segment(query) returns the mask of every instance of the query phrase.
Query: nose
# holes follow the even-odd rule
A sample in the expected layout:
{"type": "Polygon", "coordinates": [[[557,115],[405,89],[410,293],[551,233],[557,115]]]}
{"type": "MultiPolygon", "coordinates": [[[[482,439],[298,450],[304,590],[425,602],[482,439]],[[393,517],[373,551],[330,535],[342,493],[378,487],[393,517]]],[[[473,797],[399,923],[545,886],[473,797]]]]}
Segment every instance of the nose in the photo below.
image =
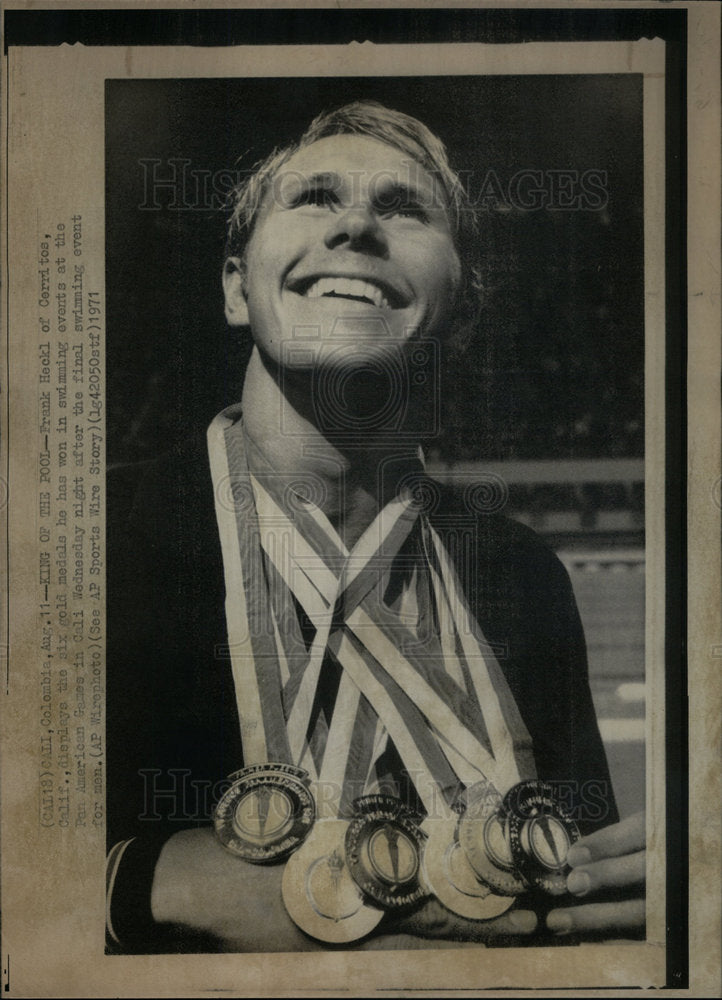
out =
{"type": "Polygon", "coordinates": [[[325,243],[330,250],[340,246],[350,249],[384,255],[387,250],[387,243],[378,219],[375,213],[370,209],[358,206],[354,206],[338,214],[334,217],[325,234],[325,243]]]}

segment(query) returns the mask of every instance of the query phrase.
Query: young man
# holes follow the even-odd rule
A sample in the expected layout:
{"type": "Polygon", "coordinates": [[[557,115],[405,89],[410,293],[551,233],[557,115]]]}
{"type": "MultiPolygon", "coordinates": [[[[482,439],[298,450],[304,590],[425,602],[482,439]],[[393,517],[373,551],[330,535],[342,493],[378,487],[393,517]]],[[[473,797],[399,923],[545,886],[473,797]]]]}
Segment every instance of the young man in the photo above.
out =
{"type": "Polygon", "coordinates": [[[489,943],[537,934],[638,932],[644,921],[644,819],[617,823],[609,776],[589,693],[583,635],[568,579],[558,561],[527,529],[475,507],[468,492],[442,491],[424,475],[419,443],[434,405],[440,371],[460,352],[479,318],[473,214],[439,140],[415,119],[371,103],[357,103],[316,119],[297,144],[273,154],[237,193],[223,278],[228,323],[251,331],[253,346],[241,402],[215,418],[203,447],[196,443],[145,470],[142,482],[126,484],[133,495],[130,518],[109,517],[109,608],[110,782],[129,776],[111,811],[109,927],[112,946],[134,950],[303,950],[340,942],[352,947],[413,947],[427,939],[489,943]],[[503,858],[494,866],[479,844],[499,815],[503,858]],[[562,797],[588,835],[569,848],[578,835],[558,797],[562,797]]]}

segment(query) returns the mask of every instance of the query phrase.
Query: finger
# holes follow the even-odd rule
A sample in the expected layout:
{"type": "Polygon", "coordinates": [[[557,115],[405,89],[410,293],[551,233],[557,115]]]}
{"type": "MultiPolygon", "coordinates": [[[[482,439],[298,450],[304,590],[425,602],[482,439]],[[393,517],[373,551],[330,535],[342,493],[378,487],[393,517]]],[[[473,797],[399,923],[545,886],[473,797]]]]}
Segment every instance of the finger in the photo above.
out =
{"type": "Polygon", "coordinates": [[[616,824],[611,825],[579,840],[569,849],[566,862],[574,868],[603,858],[616,857],[643,850],[646,842],[646,832],[645,813],[642,811],[616,824]]]}
{"type": "Polygon", "coordinates": [[[519,909],[521,910],[511,910],[492,921],[463,921],[466,926],[477,935],[473,940],[486,941],[503,937],[524,936],[534,933],[537,929],[538,921],[537,915],[532,911],[519,909]]]}
{"type": "Polygon", "coordinates": [[[644,885],[646,875],[646,851],[639,851],[619,857],[608,858],[573,869],[567,879],[567,890],[578,898],[607,888],[619,888],[644,885]]]}
{"type": "Polygon", "coordinates": [[[641,931],[644,927],[646,906],[644,898],[610,903],[593,904],[553,910],[549,912],[546,919],[547,927],[558,936],[574,933],[641,931]]]}
{"type": "Polygon", "coordinates": [[[431,899],[420,909],[397,924],[398,929],[423,937],[437,939],[445,938],[457,940],[486,941],[503,937],[526,935],[533,933],[537,927],[537,915],[531,911],[523,910],[512,910],[493,920],[483,921],[468,920],[453,913],[435,899],[431,899]]]}

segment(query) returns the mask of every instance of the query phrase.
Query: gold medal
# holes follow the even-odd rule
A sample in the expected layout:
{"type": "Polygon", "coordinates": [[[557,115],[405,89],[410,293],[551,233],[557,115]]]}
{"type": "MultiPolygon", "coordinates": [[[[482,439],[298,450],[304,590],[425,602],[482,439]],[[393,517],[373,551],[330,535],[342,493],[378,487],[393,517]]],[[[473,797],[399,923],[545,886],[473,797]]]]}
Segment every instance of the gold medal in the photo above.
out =
{"type": "Polygon", "coordinates": [[[458,837],[470,864],[477,876],[495,892],[503,895],[516,896],[528,888],[516,870],[510,844],[506,819],[502,811],[502,796],[490,782],[482,781],[467,789],[465,794],[466,808],[459,822],[458,837]]]}
{"type": "Polygon", "coordinates": [[[282,881],[282,895],[287,912],[301,930],[314,938],[328,943],[343,944],[357,940],[372,932],[384,916],[383,911],[367,904],[346,863],[344,842],[349,825],[348,821],[341,819],[322,819],[315,823],[312,834],[287,862],[282,881]]]}
{"type": "Polygon", "coordinates": [[[351,874],[359,888],[378,906],[388,909],[406,906],[416,902],[427,894],[419,879],[421,846],[425,836],[398,799],[383,795],[371,795],[355,801],[354,806],[357,814],[349,825],[345,839],[346,856],[351,874]]]}
{"type": "Polygon", "coordinates": [[[309,788],[307,772],[288,764],[269,763],[250,766],[231,775],[232,784],[219,801],[214,812],[214,826],[219,840],[228,850],[252,863],[268,863],[284,858],[298,847],[306,837],[313,824],[315,816],[315,803],[309,788]]]}
{"type": "Polygon", "coordinates": [[[520,875],[531,887],[540,889],[552,895],[560,895],[566,892],[566,881],[569,870],[566,859],[570,846],[581,837],[577,825],[549,784],[535,779],[517,784],[505,795],[504,808],[509,834],[509,841],[515,865],[520,875]]]}
{"type": "Polygon", "coordinates": [[[457,837],[457,817],[444,819],[427,820],[424,825],[428,838],[424,848],[422,864],[424,878],[430,890],[447,908],[461,916],[476,920],[488,920],[501,915],[514,904],[512,896],[497,895],[485,884],[478,879],[457,837]]]}

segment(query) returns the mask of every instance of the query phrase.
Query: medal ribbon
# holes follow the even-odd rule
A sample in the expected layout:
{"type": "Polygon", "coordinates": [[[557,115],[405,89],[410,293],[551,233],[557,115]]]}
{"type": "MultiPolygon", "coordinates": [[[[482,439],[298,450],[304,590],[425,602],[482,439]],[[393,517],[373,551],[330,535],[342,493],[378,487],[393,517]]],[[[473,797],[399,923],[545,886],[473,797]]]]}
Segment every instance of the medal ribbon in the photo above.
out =
{"type": "Polygon", "coordinates": [[[225,605],[229,647],[245,765],[269,762],[292,763],[280,695],[281,685],[278,652],[268,603],[261,598],[264,571],[258,538],[259,534],[252,491],[246,465],[233,433],[234,419],[231,407],[215,418],[208,429],[208,444],[216,514],[223,557],[226,597],[225,605]]]}
{"type": "Polygon", "coordinates": [[[428,531],[432,540],[446,596],[457,624],[457,630],[478,703],[483,706],[496,767],[496,788],[502,795],[520,781],[537,777],[531,738],[493,651],[486,641],[474,617],[470,612],[455,570],[438,534],[429,523],[428,531]]]}
{"type": "Polygon", "coordinates": [[[394,683],[376,660],[369,655],[352,631],[338,629],[331,638],[331,645],[344,669],[371,704],[395,745],[428,815],[450,815],[450,806],[460,790],[459,781],[430,729],[419,718],[418,708],[401,687],[394,683]]]}
{"type": "MultiPolygon", "coordinates": [[[[226,611],[233,676],[246,765],[269,762],[304,764],[314,780],[319,817],[339,815],[341,789],[347,787],[362,791],[369,771],[375,728],[368,723],[370,709],[349,676],[342,673],[319,775],[308,751],[306,737],[317,684],[313,686],[306,716],[287,726],[282,694],[282,675],[288,688],[308,674],[317,681],[326,649],[338,579],[332,572],[324,575],[325,564],[314,558],[314,579],[321,589],[312,588],[307,577],[289,579],[283,544],[299,535],[284,513],[270,525],[264,517],[264,531],[260,528],[256,496],[268,499],[268,495],[248,470],[239,407],[230,407],[214,420],[208,432],[209,452],[226,585],[226,611]],[[290,601],[280,601],[280,616],[268,592],[272,586],[274,597],[295,595],[317,630],[309,660],[290,601]],[[289,626],[294,618],[290,645],[282,640],[279,624],[289,626]],[[267,568],[283,577],[286,586],[278,587],[278,580],[268,580],[267,568]],[[289,731],[299,734],[291,747],[288,737],[289,731]],[[263,548],[271,561],[270,567],[263,557],[263,548]]],[[[339,548],[336,553],[339,566],[345,557],[339,548]]],[[[358,576],[352,571],[351,582],[358,576]]]]}
{"type": "MultiPolygon", "coordinates": [[[[310,519],[317,527],[321,511],[295,513],[293,526],[275,501],[254,477],[253,483],[256,494],[262,545],[279,573],[296,596],[317,629],[309,661],[302,675],[292,677],[284,692],[284,702],[289,713],[288,726],[291,749],[297,760],[301,757],[324,655],[333,624],[342,621],[352,600],[359,600],[379,583],[380,575],[387,569],[412,528],[418,515],[408,502],[396,501],[386,507],[359,540],[352,553],[345,552],[346,559],[337,575],[327,563],[324,549],[317,551],[310,545],[302,528],[310,519]],[[272,543],[280,536],[287,544],[281,547],[272,543]]],[[[331,538],[334,554],[340,552],[335,539],[331,538]]]]}
{"type": "MultiPolygon", "coordinates": [[[[397,689],[408,692],[418,708],[412,729],[426,730],[422,712],[435,731],[450,763],[466,785],[487,777],[505,789],[514,784],[514,740],[504,731],[505,719],[495,723],[496,748],[504,754],[496,761],[486,728],[487,710],[447,673],[439,669],[439,660],[415,651],[419,641],[379,599],[380,580],[419,516],[411,500],[396,500],[386,506],[364,534],[350,555],[321,511],[309,505],[293,511],[293,526],[289,522],[286,513],[254,478],[263,545],[289,587],[293,589],[318,630],[310,663],[306,667],[295,694],[293,677],[285,693],[286,706],[293,702],[289,720],[289,738],[294,756],[300,760],[323,658],[334,620],[350,629],[368,658],[382,665],[397,689]],[[279,535],[294,542],[284,560],[272,540],[279,535]],[[335,563],[347,554],[338,577],[326,561],[327,550],[335,563]],[[505,755],[511,750],[511,763],[505,755]]],[[[472,655],[477,689],[482,691],[486,663],[478,647],[467,644],[466,663],[472,655]]],[[[445,566],[447,581],[445,593],[437,593],[437,602],[453,620],[454,596],[450,602],[446,591],[453,592],[454,582],[445,566]]],[[[497,698],[489,702],[492,711],[497,711],[497,698]]],[[[509,690],[499,670],[498,680],[509,690]]],[[[345,670],[344,656],[338,656],[345,670]]],[[[353,674],[358,685],[358,670],[353,674]]]]}
{"type": "MultiPolygon", "coordinates": [[[[423,718],[404,692],[386,676],[362,643],[352,646],[340,643],[350,603],[363,600],[379,584],[419,516],[411,500],[398,500],[386,506],[346,558],[337,577],[326,563],[323,553],[313,551],[298,523],[312,517],[315,527],[323,527],[323,515],[318,509],[294,513],[295,533],[281,508],[254,476],[252,480],[256,494],[262,543],[279,574],[294,591],[317,629],[311,654],[300,681],[292,677],[284,693],[286,707],[291,706],[287,723],[292,755],[306,765],[305,747],[323,659],[330,654],[344,669],[318,782],[319,813],[331,816],[334,788],[356,789],[355,796],[362,794],[375,736],[375,726],[356,725],[353,739],[349,737],[351,711],[344,701],[355,690],[354,708],[361,692],[379,715],[377,702],[390,686],[397,690],[396,701],[403,703],[405,724],[394,724],[394,739],[405,763],[412,759],[414,780],[425,804],[432,808],[438,787],[448,789],[450,795],[458,791],[458,781],[423,718]],[[293,549],[271,544],[273,538],[293,539],[293,549]],[[355,761],[358,755],[365,761],[364,769],[355,761]],[[336,725],[339,711],[346,724],[336,725]]],[[[353,794],[342,794],[338,808],[345,811],[353,794]]],[[[341,551],[335,538],[332,553],[341,551]]]]}
{"type": "Polygon", "coordinates": [[[398,499],[385,506],[350,554],[321,510],[311,504],[279,505],[262,482],[264,474],[248,473],[237,406],[217,417],[209,429],[209,446],[226,580],[229,641],[246,763],[274,760],[302,764],[318,780],[319,815],[337,815],[344,804],[339,789],[362,788],[369,771],[376,734],[369,712],[380,717],[412,777],[427,811],[438,810],[438,789],[449,803],[462,780],[465,785],[488,776],[502,792],[534,771],[528,735],[499,666],[461,596],[454,570],[438,535],[423,519],[422,530],[433,587],[446,671],[419,651],[420,641],[381,600],[381,581],[420,515],[410,499],[398,499]],[[308,746],[309,726],[324,659],[331,654],[343,668],[320,772],[316,774],[308,746]],[[316,629],[310,652],[306,654],[291,601],[282,602],[281,623],[295,628],[279,628],[278,601],[262,600],[271,584],[273,596],[293,594],[316,629]],[[221,503],[221,486],[227,477],[243,500],[243,511],[221,503]]]}

